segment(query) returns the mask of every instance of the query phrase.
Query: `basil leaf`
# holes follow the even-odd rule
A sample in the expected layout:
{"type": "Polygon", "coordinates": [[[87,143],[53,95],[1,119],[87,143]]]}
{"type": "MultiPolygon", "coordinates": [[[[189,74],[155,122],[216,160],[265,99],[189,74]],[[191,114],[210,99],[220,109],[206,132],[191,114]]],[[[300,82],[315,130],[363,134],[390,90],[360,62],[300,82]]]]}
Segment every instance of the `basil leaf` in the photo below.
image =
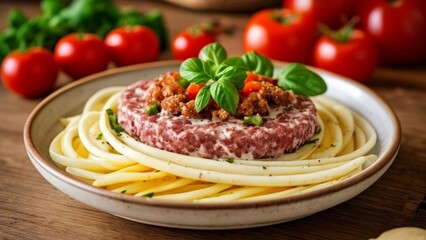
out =
{"type": "Polygon", "coordinates": [[[210,61],[203,61],[204,72],[209,76],[209,79],[215,79],[215,74],[217,66],[212,62],[210,61]]]}
{"type": "Polygon", "coordinates": [[[210,61],[214,63],[215,65],[219,65],[220,64],[227,59],[227,53],[223,46],[218,43],[212,43],[203,47],[199,53],[199,58],[205,61],[210,61]]]}
{"type": "Polygon", "coordinates": [[[207,73],[206,72],[206,66],[202,60],[195,58],[189,58],[182,63],[180,67],[180,75],[184,78],[190,82],[196,83],[197,84],[207,82],[210,78],[209,74],[207,73]]]}
{"type": "Polygon", "coordinates": [[[211,96],[210,91],[210,86],[204,86],[197,94],[195,100],[195,107],[197,112],[201,112],[208,104],[210,100],[211,96]]]}
{"type": "Polygon", "coordinates": [[[301,64],[294,63],[288,65],[282,69],[278,77],[278,86],[285,89],[290,90],[299,95],[310,96],[314,96],[322,94],[327,91],[327,86],[325,82],[319,75],[312,71],[307,68],[301,64]]]}
{"type": "Polygon", "coordinates": [[[226,81],[220,80],[211,85],[210,90],[210,92],[213,98],[218,105],[226,111],[231,114],[234,115],[237,109],[239,100],[239,96],[238,91],[235,86],[231,83],[226,81]]]}
{"type": "Polygon", "coordinates": [[[238,89],[242,89],[244,86],[244,80],[245,80],[247,76],[246,71],[245,69],[241,67],[231,66],[227,66],[225,67],[219,67],[218,70],[220,72],[216,72],[216,76],[218,76],[219,80],[232,82],[231,83],[238,89]]]}
{"type": "Polygon", "coordinates": [[[245,68],[245,67],[244,63],[241,57],[232,57],[225,60],[225,61],[221,63],[221,65],[228,66],[236,66],[245,68]]]}
{"type": "Polygon", "coordinates": [[[243,54],[242,58],[244,65],[244,67],[248,70],[268,77],[272,77],[273,75],[274,68],[272,62],[267,58],[261,55],[260,55],[253,51],[243,54]]]}

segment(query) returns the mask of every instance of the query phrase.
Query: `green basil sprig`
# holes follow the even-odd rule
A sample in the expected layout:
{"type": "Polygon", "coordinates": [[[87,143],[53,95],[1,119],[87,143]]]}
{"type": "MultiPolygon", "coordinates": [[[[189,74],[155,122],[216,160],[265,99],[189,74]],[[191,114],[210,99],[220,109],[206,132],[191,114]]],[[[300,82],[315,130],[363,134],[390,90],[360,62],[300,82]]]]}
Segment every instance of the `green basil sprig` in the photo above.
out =
{"type": "Polygon", "coordinates": [[[278,86],[282,88],[287,90],[291,90],[295,93],[299,95],[309,96],[313,96],[320,95],[326,92],[327,86],[323,79],[319,75],[305,67],[304,65],[296,63],[288,65],[282,69],[278,77],[278,86]]]}
{"type": "Polygon", "coordinates": [[[180,67],[180,75],[189,82],[198,84],[202,83],[206,84],[197,95],[195,101],[196,112],[200,112],[206,107],[211,96],[218,105],[226,111],[234,115],[238,107],[239,97],[238,91],[244,87],[244,81],[247,76],[245,72],[250,71],[267,76],[272,78],[273,70],[273,66],[270,60],[254,52],[245,53],[242,57],[237,57],[227,58],[227,53],[223,46],[218,43],[212,43],[204,47],[199,54],[199,58],[191,58],[184,61],[180,67]]]}
{"type": "Polygon", "coordinates": [[[180,67],[180,75],[191,83],[201,84],[199,83],[206,83],[206,86],[202,88],[196,97],[195,102],[196,111],[199,112],[203,110],[207,105],[211,96],[218,105],[226,111],[234,115],[238,106],[239,97],[238,90],[243,88],[246,75],[246,70],[239,66],[224,63],[227,59],[227,53],[223,46],[218,43],[213,43],[204,47],[199,54],[199,58],[191,58],[184,61],[180,67]]]}
{"type": "MultiPolygon", "coordinates": [[[[244,81],[247,76],[246,72],[249,71],[269,77],[273,77],[274,68],[272,62],[267,58],[252,51],[245,54],[240,57],[235,57],[227,58],[227,53],[223,46],[218,43],[213,43],[205,46],[200,52],[198,58],[191,58],[184,61],[180,67],[180,75],[189,82],[198,84],[203,83],[207,84],[199,92],[196,97],[195,102],[196,111],[200,112],[208,105],[211,96],[218,105],[230,114],[234,115],[238,107],[239,97],[238,91],[244,87],[244,81]]],[[[290,64],[281,71],[278,78],[278,86],[287,90],[291,90],[295,93],[300,95],[311,96],[320,95],[326,91],[327,87],[323,79],[317,74],[300,64],[290,64]]]]}

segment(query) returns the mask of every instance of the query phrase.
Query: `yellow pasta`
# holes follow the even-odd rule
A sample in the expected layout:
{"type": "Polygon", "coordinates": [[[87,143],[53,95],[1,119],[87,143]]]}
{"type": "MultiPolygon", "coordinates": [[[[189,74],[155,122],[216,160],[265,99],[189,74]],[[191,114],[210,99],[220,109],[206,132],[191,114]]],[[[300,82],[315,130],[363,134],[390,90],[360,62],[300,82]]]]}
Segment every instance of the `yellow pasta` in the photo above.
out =
{"type": "Polygon", "coordinates": [[[313,98],[318,111],[318,120],[321,130],[313,136],[311,141],[294,152],[274,158],[251,160],[236,160],[231,161],[207,159],[173,153],[152,147],[137,141],[124,132],[118,134],[111,129],[106,109],[116,112],[119,97],[124,87],[113,87],[103,89],[92,96],[87,102],[81,115],[65,118],[61,120],[66,126],[53,140],[49,148],[51,159],[69,173],[97,187],[103,187],[114,192],[149,198],[204,203],[238,201],[257,201],[274,199],[321,189],[355,175],[361,171],[364,163],[374,161],[377,156],[368,154],[376,142],[377,136],[372,126],[365,120],[337,101],[322,96],[313,98]]]}

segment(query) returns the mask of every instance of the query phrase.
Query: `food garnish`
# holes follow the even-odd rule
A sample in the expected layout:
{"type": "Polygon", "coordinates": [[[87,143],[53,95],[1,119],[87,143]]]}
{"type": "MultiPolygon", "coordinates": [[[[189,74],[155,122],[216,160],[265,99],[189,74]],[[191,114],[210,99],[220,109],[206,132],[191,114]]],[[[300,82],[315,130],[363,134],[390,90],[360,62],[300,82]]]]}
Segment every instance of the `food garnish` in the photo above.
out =
{"type": "MultiPolygon", "coordinates": [[[[248,78],[254,73],[266,77],[272,77],[274,69],[271,61],[267,58],[254,52],[249,52],[240,57],[227,58],[227,53],[223,46],[218,43],[214,43],[206,46],[200,51],[199,58],[191,58],[184,61],[180,67],[180,76],[193,84],[206,84],[199,91],[195,99],[195,103],[197,112],[201,112],[208,104],[211,96],[219,106],[230,114],[235,115],[240,101],[239,92],[240,90],[245,96],[255,89],[259,90],[260,86],[258,82],[249,83],[248,78]]],[[[278,78],[278,86],[285,90],[290,90],[297,94],[307,96],[312,96],[319,95],[325,92],[327,88],[323,79],[317,74],[300,64],[295,63],[288,66],[282,70],[278,78]]]]}

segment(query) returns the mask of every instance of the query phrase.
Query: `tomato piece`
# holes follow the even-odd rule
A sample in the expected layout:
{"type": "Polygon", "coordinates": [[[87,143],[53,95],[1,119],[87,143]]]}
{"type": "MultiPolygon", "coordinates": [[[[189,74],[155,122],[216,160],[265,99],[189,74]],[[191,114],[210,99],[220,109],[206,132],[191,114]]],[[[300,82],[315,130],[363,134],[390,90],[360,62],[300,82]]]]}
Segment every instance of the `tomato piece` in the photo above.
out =
{"type": "Polygon", "coordinates": [[[247,76],[245,80],[246,83],[252,81],[257,81],[258,79],[257,74],[255,74],[249,71],[246,72],[247,76]]]}
{"type": "Polygon", "coordinates": [[[318,23],[322,23],[334,28],[339,27],[343,21],[349,19],[353,16],[355,12],[356,6],[358,0],[283,0],[283,7],[286,8],[312,15],[318,23]]]}
{"type": "Polygon", "coordinates": [[[350,34],[342,39],[338,39],[338,37],[342,37],[342,34],[338,34],[324,35],[319,38],[314,49],[314,64],[319,67],[334,72],[361,82],[365,83],[371,75],[378,64],[378,53],[373,41],[365,32],[356,29],[348,32],[346,28],[346,33],[350,34]]]}
{"type": "Polygon", "coordinates": [[[243,35],[243,45],[244,51],[255,51],[270,58],[285,61],[306,63],[310,63],[312,50],[315,42],[316,24],[314,19],[311,15],[287,9],[267,9],[258,12],[251,17],[246,26],[243,35]]]}
{"type": "Polygon", "coordinates": [[[184,60],[188,58],[198,57],[198,54],[202,48],[208,44],[215,42],[216,40],[215,36],[207,32],[203,31],[199,31],[194,33],[187,30],[179,33],[175,38],[172,43],[172,51],[175,58],[180,60],[184,60]]]}
{"type": "Polygon", "coordinates": [[[188,99],[193,100],[195,99],[198,93],[206,84],[202,83],[200,84],[190,83],[187,89],[186,90],[186,94],[188,98],[188,99]]]}
{"type": "Polygon", "coordinates": [[[245,80],[245,82],[254,81],[265,81],[270,83],[276,85],[277,83],[276,79],[270,78],[269,77],[258,74],[248,71],[246,72],[247,76],[245,80]]]}
{"type": "Polygon", "coordinates": [[[249,81],[247,82],[246,82],[242,90],[240,91],[242,92],[244,96],[248,96],[250,93],[255,92],[260,90],[261,86],[260,82],[256,81],[249,81]]]}
{"type": "Polygon", "coordinates": [[[78,79],[107,69],[107,66],[110,59],[106,48],[101,38],[94,34],[78,33],[72,33],[61,38],[56,45],[54,52],[55,59],[61,70],[74,79],[78,79]]]}
{"type": "Polygon", "coordinates": [[[43,96],[48,93],[53,87],[56,81],[58,73],[58,68],[51,52],[45,49],[37,47],[38,48],[32,48],[25,51],[16,51],[12,52],[3,60],[1,68],[1,77],[3,82],[7,89],[16,94],[30,98],[43,96]]]}
{"type": "Polygon", "coordinates": [[[362,28],[374,39],[378,48],[381,62],[393,64],[410,63],[420,61],[426,58],[426,46],[425,42],[426,36],[426,1],[422,0],[397,0],[393,1],[383,0],[366,0],[360,2],[358,12],[361,17],[362,28]]]}
{"type": "Polygon", "coordinates": [[[105,39],[105,44],[114,63],[118,66],[124,66],[141,63],[155,61],[158,59],[160,51],[160,43],[157,34],[151,29],[147,27],[137,25],[139,26],[126,26],[117,28],[108,33],[105,39]]]}

